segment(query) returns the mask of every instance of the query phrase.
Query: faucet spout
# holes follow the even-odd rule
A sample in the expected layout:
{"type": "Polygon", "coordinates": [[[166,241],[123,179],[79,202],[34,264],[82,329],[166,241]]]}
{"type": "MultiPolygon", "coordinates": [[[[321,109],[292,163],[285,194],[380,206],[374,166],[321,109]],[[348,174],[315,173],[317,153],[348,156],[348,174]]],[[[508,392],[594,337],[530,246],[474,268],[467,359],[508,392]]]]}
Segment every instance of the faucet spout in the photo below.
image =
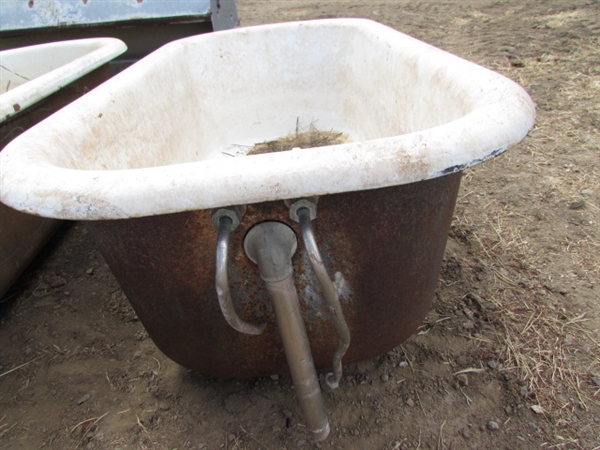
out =
{"type": "Polygon", "coordinates": [[[254,226],[247,234],[244,243],[244,248],[248,257],[259,266],[261,277],[265,283],[274,307],[275,314],[283,344],[285,353],[306,425],[313,442],[325,440],[331,432],[314,363],[305,327],[301,313],[297,294],[293,279],[293,268],[291,259],[297,248],[296,235],[290,227],[280,222],[268,221],[254,226]]]}

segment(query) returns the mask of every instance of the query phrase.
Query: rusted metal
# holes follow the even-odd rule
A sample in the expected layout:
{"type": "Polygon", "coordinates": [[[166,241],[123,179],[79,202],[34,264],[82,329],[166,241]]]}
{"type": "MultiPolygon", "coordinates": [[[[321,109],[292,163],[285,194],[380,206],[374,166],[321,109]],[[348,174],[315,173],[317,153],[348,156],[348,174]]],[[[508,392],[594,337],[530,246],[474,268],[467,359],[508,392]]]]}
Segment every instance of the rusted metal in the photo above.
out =
{"type": "MultiPolygon", "coordinates": [[[[205,374],[222,377],[252,377],[288,372],[287,365],[270,300],[256,266],[244,255],[243,240],[248,228],[260,221],[276,220],[289,224],[299,236],[299,225],[289,218],[289,212],[283,201],[249,205],[241,224],[231,237],[229,269],[230,285],[235,308],[241,318],[251,323],[267,322],[266,330],[258,337],[240,334],[229,326],[222,316],[214,286],[217,231],[211,221],[211,213],[207,210],[125,220],[89,222],[101,251],[154,342],[168,356],[182,365],[205,374]]],[[[460,172],[439,178],[401,186],[320,196],[318,217],[313,223],[322,258],[329,273],[336,275],[340,299],[352,338],[352,342],[343,360],[344,364],[371,358],[391,350],[412,335],[421,323],[430,307],[435,291],[460,180],[460,172]]],[[[337,339],[336,330],[327,322],[327,304],[311,269],[306,251],[301,244],[293,260],[295,282],[316,368],[329,370],[337,339]]]]}

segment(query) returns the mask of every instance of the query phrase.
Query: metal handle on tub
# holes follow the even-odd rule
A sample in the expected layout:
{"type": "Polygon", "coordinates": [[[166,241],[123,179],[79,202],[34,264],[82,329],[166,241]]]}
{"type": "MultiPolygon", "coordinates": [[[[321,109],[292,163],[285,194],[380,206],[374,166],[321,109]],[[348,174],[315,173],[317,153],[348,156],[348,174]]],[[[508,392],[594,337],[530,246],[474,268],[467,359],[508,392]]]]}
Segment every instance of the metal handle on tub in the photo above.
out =
{"type": "Polygon", "coordinates": [[[220,307],[223,315],[230,326],[239,332],[252,335],[259,335],[264,331],[266,324],[253,325],[241,319],[237,314],[234,307],[229,287],[228,276],[228,258],[229,242],[231,233],[240,224],[245,210],[245,206],[233,206],[225,208],[220,208],[212,212],[212,220],[218,230],[216,257],[216,272],[215,283],[220,307]]]}
{"type": "Polygon", "coordinates": [[[337,289],[328,274],[320,254],[311,222],[316,218],[316,211],[317,199],[313,197],[289,201],[290,218],[300,223],[304,243],[309,256],[310,265],[324,292],[326,301],[331,312],[333,325],[338,333],[339,339],[338,345],[333,357],[333,373],[327,374],[325,381],[330,388],[334,389],[338,387],[343,372],[342,359],[350,345],[350,333],[344,317],[337,289]]]}

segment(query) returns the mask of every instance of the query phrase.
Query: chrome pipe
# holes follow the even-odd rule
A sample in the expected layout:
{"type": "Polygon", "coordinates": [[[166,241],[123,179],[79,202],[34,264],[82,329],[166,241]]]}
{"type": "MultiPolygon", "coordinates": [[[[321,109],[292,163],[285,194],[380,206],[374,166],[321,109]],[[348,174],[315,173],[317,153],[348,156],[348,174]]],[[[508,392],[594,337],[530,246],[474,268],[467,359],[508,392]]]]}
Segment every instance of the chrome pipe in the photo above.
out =
{"type": "Polygon", "coordinates": [[[229,287],[228,276],[228,263],[229,243],[233,222],[230,217],[223,215],[219,219],[216,255],[216,268],[215,283],[219,304],[223,315],[230,326],[239,332],[252,335],[259,335],[264,331],[266,324],[253,325],[241,319],[237,314],[234,307],[229,287]]]}
{"type": "Polygon", "coordinates": [[[265,281],[267,289],[272,300],[276,317],[293,382],[305,422],[313,443],[328,438],[330,428],[317,374],[315,368],[304,323],[301,314],[297,294],[292,277],[288,277],[281,281],[271,282],[265,281]]]}
{"type": "Polygon", "coordinates": [[[280,222],[269,221],[258,224],[249,231],[244,242],[244,248],[248,257],[259,266],[260,274],[265,283],[274,307],[275,314],[289,367],[307,429],[313,442],[321,441],[327,438],[330,432],[330,428],[320,386],[299,304],[299,300],[293,280],[293,268],[291,259],[297,248],[296,236],[291,228],[280,222]]]}
{"type": "Polygon", "coordinates": [[[309,209],[305,207],[300,207],[297,212],[304,243],[312,269],[324,292],[325,299],[327,303],[333,319],[332,322],[338,334],[339,339],[337,348],[333,356],[333,373],[327,374],[325,381],[330,388],[334,389],[338,387],[343,373],[342,359],[350,345],[350,332],[344,317],[338,293],[328,274],[320,254],[316,241],[311,222],[311,215],[309,209]]]}

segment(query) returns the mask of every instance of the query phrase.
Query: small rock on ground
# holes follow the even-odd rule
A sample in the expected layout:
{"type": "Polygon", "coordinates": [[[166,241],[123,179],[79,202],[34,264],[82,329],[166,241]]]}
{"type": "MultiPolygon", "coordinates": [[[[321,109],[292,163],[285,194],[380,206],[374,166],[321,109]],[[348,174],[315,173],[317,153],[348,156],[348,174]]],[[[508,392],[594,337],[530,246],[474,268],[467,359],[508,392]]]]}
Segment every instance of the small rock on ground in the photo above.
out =
{"type": "Polygon", "coordinates": [[[500,426],[497,422],[493,421],[489,421],[487,425],[487,428],[492,431],[498,430],[500,427],[500,426]]]}

